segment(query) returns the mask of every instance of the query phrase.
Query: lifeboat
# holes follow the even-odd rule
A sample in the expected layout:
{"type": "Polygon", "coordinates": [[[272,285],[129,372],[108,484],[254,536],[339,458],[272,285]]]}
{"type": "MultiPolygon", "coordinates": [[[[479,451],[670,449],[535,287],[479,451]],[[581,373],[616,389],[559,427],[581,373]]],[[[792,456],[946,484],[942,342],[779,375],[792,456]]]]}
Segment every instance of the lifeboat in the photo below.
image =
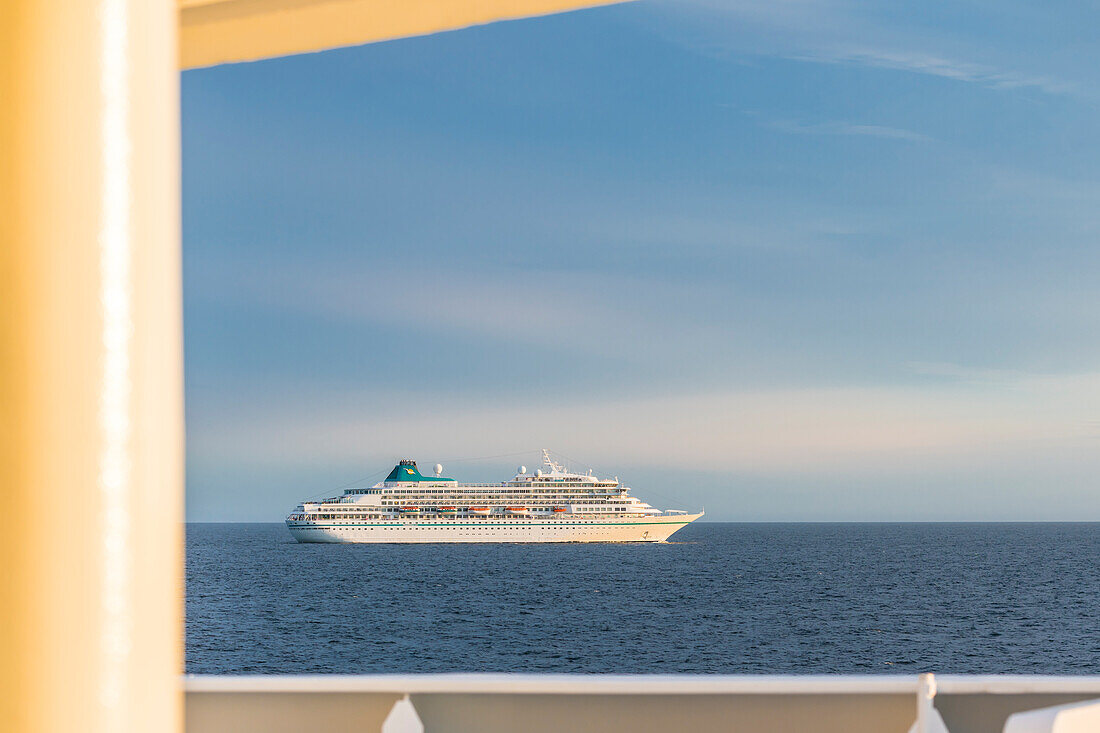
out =
{"type": "Polygon", "coordinates": [[[416,506],[403,506],[400,508],[400,512],[405,513],[418,513],[420,510],[420,508],[416,506]]]}
{"type": "Polygon", "coordinates": [[[567,511],[566,507],[553,507],[553,512],[556,513],[563,513],[567,511]]]}
{"type": "Polygon", "coordinates": [[[469,507],[469,512],[476,514],[486,515],[491,512],[491,507],[482,507],[469,507]]]}
{"type": "Polygon", "coordinates": [[[506,507],[506,511],[513,514],[528,514],[528,507],[506,507]]]}

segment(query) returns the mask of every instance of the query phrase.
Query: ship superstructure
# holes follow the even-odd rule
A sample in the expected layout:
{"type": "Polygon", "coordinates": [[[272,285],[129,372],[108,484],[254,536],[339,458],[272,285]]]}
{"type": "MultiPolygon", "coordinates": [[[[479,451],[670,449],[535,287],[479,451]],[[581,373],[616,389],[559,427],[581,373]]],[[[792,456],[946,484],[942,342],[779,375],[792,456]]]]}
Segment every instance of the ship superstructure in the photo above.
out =
{"type": "Polygon", "coordinates": [[[436,464],[433,476],[423,476],[413,460],[401,460],[384,480],[368,488],[345,488],[341,496],[302,503],[285,519],[288,529],[299,542],[658,542],[703,515],[673,510],[663,512],[630,495],[630,489],[620,484],[617,478],[609,480],[567,470],[543,450],[543,467],[530,474],[522,465],[511,480],[493,484],[463,483],[442,476],[442,466],[436,464]]]}

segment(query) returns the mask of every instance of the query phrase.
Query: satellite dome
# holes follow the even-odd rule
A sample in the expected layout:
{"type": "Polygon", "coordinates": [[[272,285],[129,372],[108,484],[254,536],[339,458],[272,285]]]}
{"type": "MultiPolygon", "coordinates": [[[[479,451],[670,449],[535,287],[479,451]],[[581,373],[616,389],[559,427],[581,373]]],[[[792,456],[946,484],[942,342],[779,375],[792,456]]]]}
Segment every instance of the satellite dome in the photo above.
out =
{"type": "Polygon", "coordinates": [[[443,471],[443,467],[441,464],[437,463],[434,467],[434,471],[437,476],[441,475],[443,471]]]}
{"type": "Polygon", "coordinates": [[[523,475],[521,474],[526,474],[527,470],[526,466],[522,465],[518,467],[517,473],[523,475]]]}

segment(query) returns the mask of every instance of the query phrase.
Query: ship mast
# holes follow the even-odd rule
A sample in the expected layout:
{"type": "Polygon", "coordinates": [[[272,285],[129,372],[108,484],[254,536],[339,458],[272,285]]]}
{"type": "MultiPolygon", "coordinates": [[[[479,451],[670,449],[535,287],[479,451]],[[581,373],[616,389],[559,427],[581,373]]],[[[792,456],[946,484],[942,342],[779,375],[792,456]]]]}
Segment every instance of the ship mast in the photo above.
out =
{"type": "Polygon", "coordinates": [[[566,473],[566,469],[561,465],[555,462],[551,457],[548,449],[543,448],[542,451],[544,465],[553,473],[566,473]]]}

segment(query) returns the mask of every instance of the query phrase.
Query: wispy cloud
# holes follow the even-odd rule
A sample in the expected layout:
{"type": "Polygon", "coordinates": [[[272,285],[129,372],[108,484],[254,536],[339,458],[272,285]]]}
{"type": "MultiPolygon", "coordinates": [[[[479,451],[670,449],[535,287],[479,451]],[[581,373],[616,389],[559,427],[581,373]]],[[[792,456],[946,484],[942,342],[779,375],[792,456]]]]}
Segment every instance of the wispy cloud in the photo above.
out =
{"type": "Polygon", "coordinates": [[[351,325],[362,324],[408,329],[419,337],[441,333],[466,335],[514,348],[584,349],[587,355],[612,352],[624,357],[651,358],[654,350],[679,351],[713,339],[717,326],[714,322],[688,323],[666,311],[665,304],[704,297],[697,283],[679,285],[621,275],[613,279],[587,273],[519,272],[504,268],[460,271],[433,266],[382,264],[370,267],[350,262],[298,259],[273,267],[257,268],[246,258],[225,255],[219,267],[191,285],[191,298],[222,307],[254,306],[268,311],[274,319],[287,312],[329,319],[351,325]]]}
{"type": "Polygon", "coordinates": [[[833,121],[814,123],[803,123],[790,120],[773,120],[766,123],[769,128],[793,134],[847,136],[862,136],[916,142],[925,142],[933,139],[929,136],[909,130],[886,126],[866,124],[858,124],[842,121],[833,121]]]}
{"type": "Polygon", "coordinates": [[[1026,374],[1017,370],[983,368],[971,367],[945,362],[931,362],[915,361],[909,363],[909,368],[912,373],[924,377],[929,377],[942,380],[975,384],[1010,384],[1027,378],[1026,374]]]}
{"type": "MultiPolygon", "coordinates": [[[[1000,90],[1030,89],[1053,95],[1086,95],[1080,84],[1054,74],[1019,69],[1028,56],[1017,46],[1008,53],[974,38],[963,44],[946,29],[889,20],[890,14],[841,0],[812,0],[724,2],[720,0],[692,0],[688,4],[677,3],[669,16],[681,20],[691,17],[690,8],[696,8],[695,23],[686,42],[702,52],[720,51],[822,64],[848,65],[927,75],[1000,90]]],[[[1042,59],[1033,56],[1030,65],[1042,64],[1042,59]]],[[[990,9],[990,21],[998,18],[995,8],[990,9]]]]}
{"type": "Polygon", "coordinates": [[[1079,88],[1075,84],[1048,76],[1028,74],[929,54],[899,50],[887,50],[872,48],[826,48],[804,53],[795,52],[784,55],[789,59],[819,63],[842,64],[916,73],[983,85],[995,89],[1012,89],[1031,88],[1050,94],[1063,95],[1079,93],[1079,88]]]}
{"type": "Polygon", "coordinates": [[[747,391],[723,390],[691,394],[590,401],[567,400],[539,406],[534,414],[527,404],[412,393],[372,392],[311,397],[309,404],[273,403],[266,399],[231,406],[208,427],[195,433],[192,447],[211,457],[261,462],[298,454],[344,462],[363,459],[364,445],[382,457],[399,453],[409,445],[424,446],[445,455],[475,455],[512,450],[517,446],[552,444],[568,454],[599,455],[610,464],[676,468],[713,464],[763,474],[812,473],[816,475],[911,470],[928,464],[997,463],[1008,456],[1041,458],[1072,446],[1095,446],[1095,411],[1100,402],[1100,372],[1071,375],[998,375],[998,380],[945,380],[918,386],[780,389],[747,391]]]}

